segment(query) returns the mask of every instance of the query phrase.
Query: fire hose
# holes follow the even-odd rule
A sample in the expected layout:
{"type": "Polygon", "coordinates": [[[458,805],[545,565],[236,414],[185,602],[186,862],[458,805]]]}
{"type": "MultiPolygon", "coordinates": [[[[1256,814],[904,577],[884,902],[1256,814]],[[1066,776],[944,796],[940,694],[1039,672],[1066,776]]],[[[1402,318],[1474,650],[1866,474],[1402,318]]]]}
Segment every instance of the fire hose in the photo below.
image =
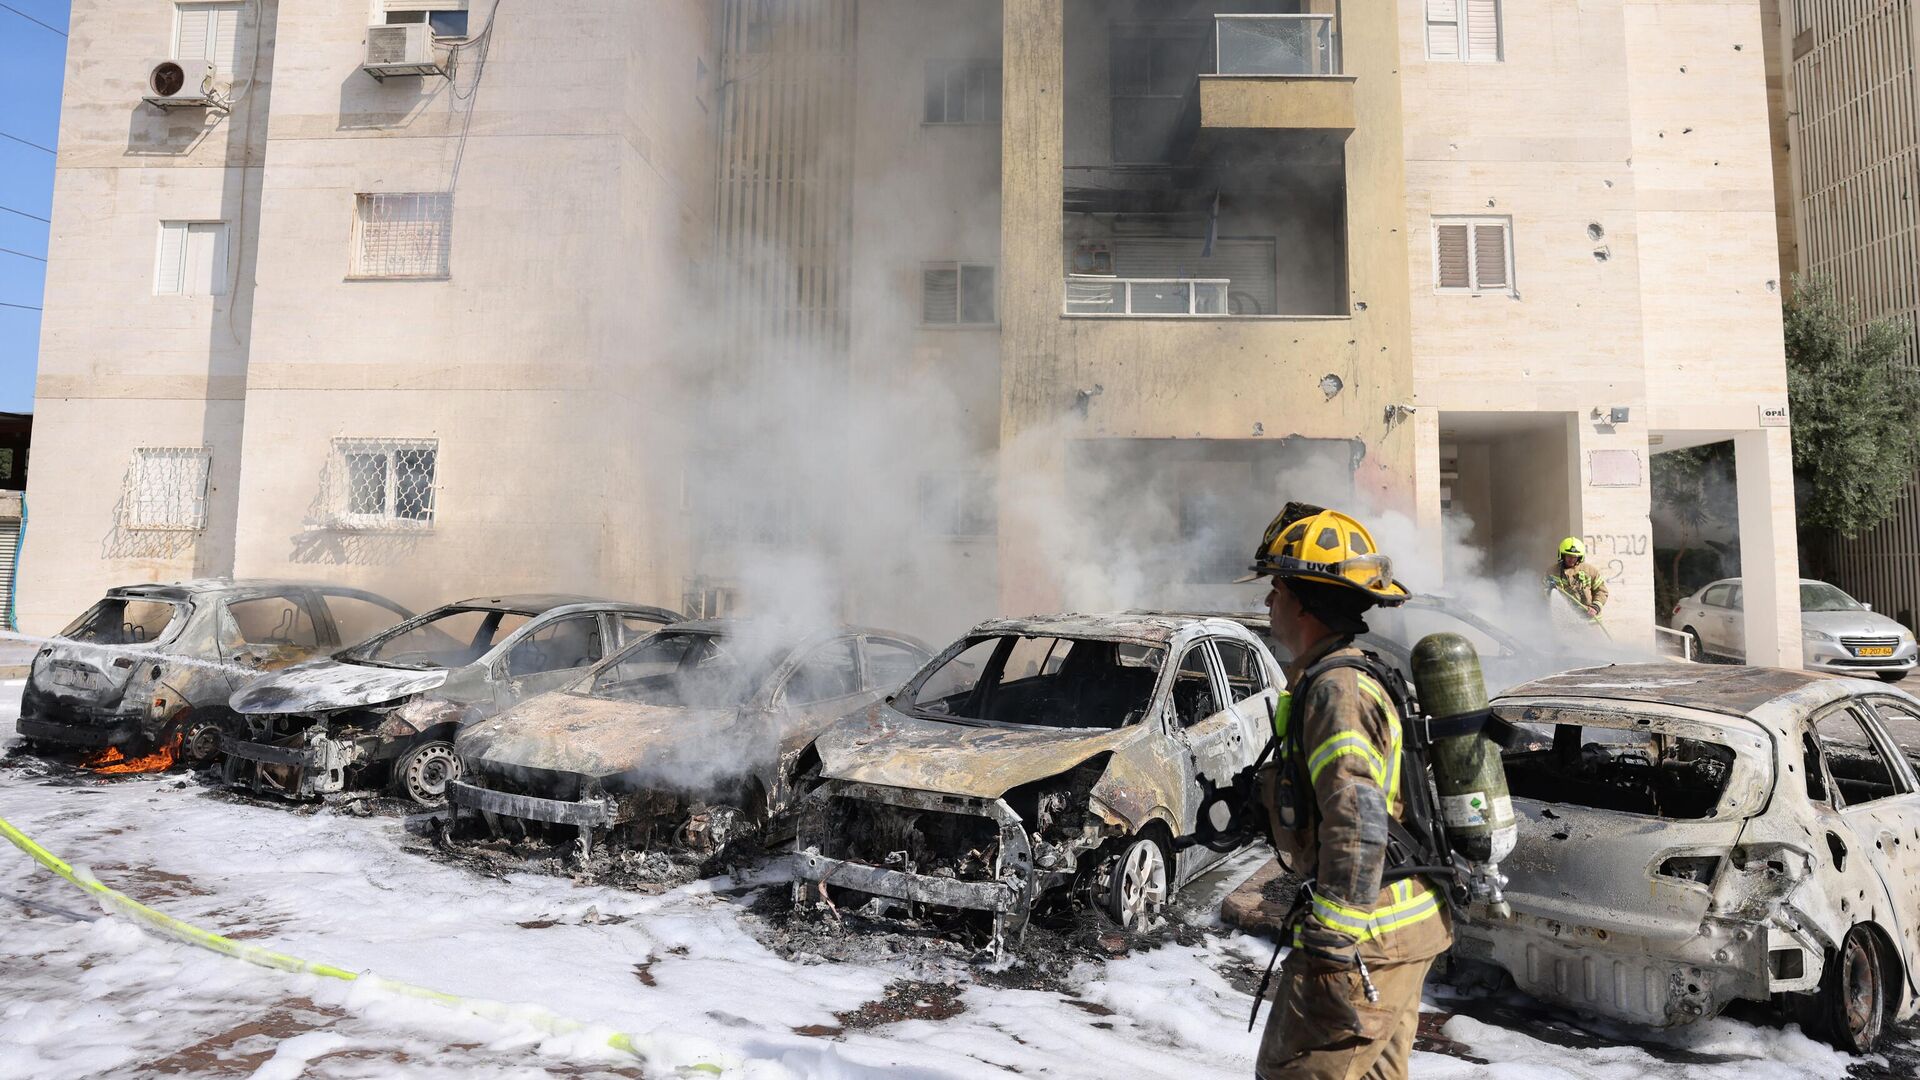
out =
{"type": "MultiPolygon", "coordinates": [[[[424,987],[380,978],[238,942],[159,912],[113,889],[59,859],[0,816],[0,835],[49,871],[100,900],[109,913],[116,912],[165,937],[263,967],[330,978],[348,982],[370,981],[382,989],[489,1019],[523,1023],[549,1035],[562,1036],[585,1030],[588,1025],[542,1010],[528,1010],[498,1002],[468,999],[424,987]]],[[[644,1060],[660,1060],[668,1057],[665,1048],[644,1037],[615,1032],[607,1040],[607,1046],[644,1060]]],[[[726,1067],[706,1061],[679,1067],[682,1073],[721,1075],[726,1067]]]]}

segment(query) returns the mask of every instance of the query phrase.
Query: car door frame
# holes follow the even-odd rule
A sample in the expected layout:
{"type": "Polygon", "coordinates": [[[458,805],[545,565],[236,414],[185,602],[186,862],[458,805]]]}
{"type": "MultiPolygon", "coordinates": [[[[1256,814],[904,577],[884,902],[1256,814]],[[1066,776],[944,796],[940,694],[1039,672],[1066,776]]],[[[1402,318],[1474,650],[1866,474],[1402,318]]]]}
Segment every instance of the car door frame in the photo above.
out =
{"type": "Polygon", "coordinates": [[[326,640],[332,632],[331,616],[323,608],[316,593],[304,586],[288,586],[283,588],[261,587],[235,591],[222,596],[217,603],[215,636],[224,654],[229,628],[236,646],[234,654],[225,658],[255,675],[234,675],[236,688],[260,674],[276,671],[328,653],[332,648],[326,640]],[[286,657],[286,663],[273,666],[251,662],[260,658],[252,650],[262,647],[247,640],[230,608],[233,604],[284,597],[305,608],[314,631],[316,647],[297,656],[286,657]]]}
{"type": "Polygon", "coordinates": [[[607,626],[604,609],[573,610],[553,609],[533,616],[523,625],[515,629],[476,663],[487,671],[496,688],[494,697],[499,708],[506,708],[540,694],[560,688],[601,663],[614,653],[607,648],[607,626]],[[527,637],[564,620],[591,617],[600,636],[601,656],[586,665],[549,669],[515,679],[508,665],[511,652],[527,637]],[[529,688],[519,684],[538,678],[541,685],[529,688]]]}
{"type": "Polygon", "coordinates": [[[1920,878],[1892,864],[1884,843],[1890,835],[1897,839],[1901,830],[1886,828],[1884,816],[1905,816],[1909,827],[1920,832],[1920,777],[1888,734],[1868,695],[1858,695],[1835,700],[1807,714],[1804,723],[1819,752],[1819,761],[1829,798],[1824,802],[1808,799],[1817,818],[1835,817],[1845,828],[1849,856],[1857,856],[1872,874],[1855,879],[1869,881],[1878,888],[1868,896],[1875,901],[1848,913],[1856,922],[1879,918],[1876,913],[1884,909],[1893,925],[1880,925],[1900,950],[1909,991],[1920,991],[1920,955],[1902,947],[1907,930],[1920,918],[1920,878]],[[1827,745],[1818,727],[1828,716],[1844,711],[1853,713],[1884,761],[1889,762],[1896,784],[1905,788],[1902,792],[1850,806],[1832,776],[1827,745]],[[1910,881],[1905,907],[1894,896],[1894,880],[1910,881]]]}
{"type": "Polygon", "coordinates": [[[863,645],[864,635],[854,630],[814,634],[793,647],[753,699],[753,708],[768,719],[786,717],[779,727],[779,752],[773,775],[759,777],[773,808],[784,806],[794,792],[790,771],[801,750],[840,719],[879,698],[880,691],[868,688],[863,645]],[[850,644],[854,660],[855,692],[810,703],[790,704],[787,699],[788,686],[802,665],[817,651],[838,641],[850,644]],[[830,709],[817,708],[835,702],[842,703],[830,709]]]}
{"type": "MultiPolygon", "coordinates": [[[[1179,805],[1174,809],[1176,832],[1190,834],[1196,830],[1198,815],[1209,800],[1208,784],[1224,790],[1238,770],[1234,763],[1241,757],[1236,748],[1245,738],[1241,714],[1227,702],[1230,696],[1215,644],[1218,633],[1204,632],[1184,641],[1171,642],[1168,658],[1168,692],[1161,713],[1162,730],[1175,750],[1179,768],[1179,805]],[[1173,691],[1189,652],[1201,649],[1216,709],[1190,726],[1181,724],[1173,691]]],[[[1225,856],[1201,846],[1188,848],[1176,856],[1176,883],[1183,885],[1225,856]]]]}
{"type": "Polygon", "coordinates": [[[1709,584],[1700,591],[1697,604],[1699,611],[1697,617],[1692,622],[1700,637],[1703,652],[1724,655],[1725,646],[1719,633],[1721,628],[1720,615],[1727,609],[1709,599],[1714,590],[1725,586],[1731,594],[1732,582],[1720,581],[1709,584]]]}
{"type": "Polygon", "coordinates": [[[871,632],[862,632],[857,635],[856,651],[859,667],[860,684],[866,693],[885,694],[897,691],[922,671],[932,657],[924,647],[898,636],[871,632]],[[896,647],[917,654],[921,657],[919,664],[897,687],[884,687],[874,684],[868,669],[867,646],[869,642],[877,642],[896,647]]]}
{"type": "Polygon", "coordinates": [[[323,613],[328,639],[322,651],[330,652],[360,643],[343,641],[338,624],[326,602],[326,597],[332,595],[361,600],[389,610],[399,612],[400,617],[393,622],[369,635],[366,640],[415,617],[417,613],[412,612],[388,598],[372,592],[348,587],[327,585],[312,587],[306,590],[312,595],[314,610],[323,613]]]}

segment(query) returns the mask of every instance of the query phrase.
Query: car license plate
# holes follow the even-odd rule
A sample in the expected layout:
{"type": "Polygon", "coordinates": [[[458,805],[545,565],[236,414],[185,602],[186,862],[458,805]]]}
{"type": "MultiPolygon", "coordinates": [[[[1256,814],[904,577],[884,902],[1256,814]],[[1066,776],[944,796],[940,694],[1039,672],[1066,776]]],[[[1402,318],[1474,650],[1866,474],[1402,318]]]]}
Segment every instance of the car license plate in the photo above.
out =
{"type": "Polygon", "coordinates": [[[1856,649],[1856,654],[1860,657],[1891,657],[1894,649],[1890,646],[1863,646],[1856,649]]]}

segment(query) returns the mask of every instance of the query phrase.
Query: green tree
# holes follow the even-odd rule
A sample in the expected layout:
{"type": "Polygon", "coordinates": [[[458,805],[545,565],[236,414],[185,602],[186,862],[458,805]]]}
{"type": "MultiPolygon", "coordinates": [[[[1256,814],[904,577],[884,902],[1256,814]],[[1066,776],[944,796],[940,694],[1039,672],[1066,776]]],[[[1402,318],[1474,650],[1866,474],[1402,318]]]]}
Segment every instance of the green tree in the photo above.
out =
{"type": "Polygon", "coordinates": [[[1920,372],[1903,362],[1910,328],[1898,321],[1878,321],[1858,330],[1856,306],[1840,299],[1830,278],[1798,279],[1784,313],[1798,519],[1802,529],[1827,530],[1850,538],[1884,521],[1913,478],[1920,455],[1920,372]]]}

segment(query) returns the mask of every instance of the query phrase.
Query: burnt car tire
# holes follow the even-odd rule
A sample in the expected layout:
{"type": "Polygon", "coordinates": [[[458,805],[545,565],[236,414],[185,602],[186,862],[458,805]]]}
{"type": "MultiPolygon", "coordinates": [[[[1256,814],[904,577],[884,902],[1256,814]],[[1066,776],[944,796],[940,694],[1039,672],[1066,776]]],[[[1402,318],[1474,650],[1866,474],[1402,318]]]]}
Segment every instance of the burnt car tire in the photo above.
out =
{"type": "Polygon", "coordinates": [[[1140,932],[1152,929],[1162,917],[1170,893],[1168,859],[1160,843],[1150,836],[1136,835],[1121,851],[1108,870],[1104,909],[1107,916],[1123,929],[1140,932]]]}
{"type": "Polygon", "coordinates": [[[190,767],[203,767],[213,764],[221,755],[221,746],[224,735],[220,725],[216,722],[208,720],[190,722],[184,733],[183,752],[190,767]]]}
{"type": "Polygon", "coordinates": [[[449,742],[438,740],[415,746],[394,763],[391,787],[394,794],[423,806],[437,806],[443,803],[449,783],[460,777],[462,770],[449,742]]]}
{"type": "Polygon", "coordinates": [[[1869,1054],[1883,1037],[1889,1010],[1889,989],[1883,955],[1873,931],[1858,925],[1849,931],[1836,953],[1831,956],[1817,993],[1801,997],[1799,1015],[1806,1032],[1850,1054],[1869,1054]]]}

